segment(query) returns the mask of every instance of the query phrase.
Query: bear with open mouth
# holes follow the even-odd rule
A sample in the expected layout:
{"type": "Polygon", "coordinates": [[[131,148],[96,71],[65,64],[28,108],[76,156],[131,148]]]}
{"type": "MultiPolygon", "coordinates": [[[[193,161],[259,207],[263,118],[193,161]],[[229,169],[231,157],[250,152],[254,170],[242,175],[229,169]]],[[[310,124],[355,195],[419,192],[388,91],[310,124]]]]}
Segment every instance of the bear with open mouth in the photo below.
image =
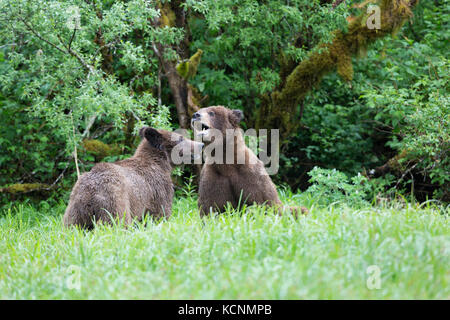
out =
{"type": "Polygon", "coordinates": [[[201,216],[207,215],[213,212],[223,212],[229,203],[233,208],[237,208],[243,204],[262,204],[275,207],[279,215],[288,210],[295,215],[309,212],[305,207],[292,207],[284,206],[280,200],[275,185],[265,170],[263,162],[246,146],[239,124],[243,118],[243,112],[239,110],[231,110],[223,106],[211,106],[200,110],[192,115],[191,125],[196,136],[201,137],[207,148],[210,144],[219,142],[220,154],[221,161],[217,161],[217,154],[205,152],[205,163],[202,168],[200,176],[198,205],[201,216]],[[227,132],[233,132],[233,139],[227,138],[227,132]],[[232,150],[232,154],[227,155],[227,151],[232,150]],[[237,161],[240,156],[241,161],[237,161]]]}

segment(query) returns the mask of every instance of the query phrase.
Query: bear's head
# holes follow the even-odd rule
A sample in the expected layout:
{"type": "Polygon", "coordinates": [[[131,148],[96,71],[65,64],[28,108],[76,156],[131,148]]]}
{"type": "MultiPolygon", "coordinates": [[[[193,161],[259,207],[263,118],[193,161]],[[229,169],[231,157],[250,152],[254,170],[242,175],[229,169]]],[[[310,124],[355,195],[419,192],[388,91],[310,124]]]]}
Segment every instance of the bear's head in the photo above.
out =
{"type": "Polygon", "coordinates": [[[225,138],[227,130],[234,130],[239,128],[239,124],[244,117],[243,112],[237,109],[233,110],[227,108],[223,106],[210,106],[212,107],[203,108],[193,114],[191,122],[192,127],[196,136],[201,137],[207,142],[212,142],[214,137],[220,134],[225,138]]]}
{"type": "Polygon", "coordinates": [[[142,127],[139,132],[140,137],[148,142],[148,146],[156,153],[162,154],[168,157],[172,166],[175,165],[181,164],[180,159],[187,161],[201,157],[201,154],[204,144],[186,138],[181,134],[161,129],[156,129],[149,127],[142,127]]]}

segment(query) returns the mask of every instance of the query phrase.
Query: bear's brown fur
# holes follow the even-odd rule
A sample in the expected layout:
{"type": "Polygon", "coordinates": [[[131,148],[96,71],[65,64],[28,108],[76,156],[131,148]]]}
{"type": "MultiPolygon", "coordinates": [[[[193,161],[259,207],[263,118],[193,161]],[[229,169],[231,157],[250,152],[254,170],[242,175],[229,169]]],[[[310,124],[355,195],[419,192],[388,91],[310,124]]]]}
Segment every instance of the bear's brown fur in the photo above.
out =
{"type": "MultiPolygon", "coordinates": [[[[229,202],[234,209],[245,203],[250,204],[263,204],[275,207],[279,214],[285,211],[291,211],[295,216],[299,213],[307,213],[307,209],[303,207],[288,207],[283,205],[278,196],[275,185],[265,171],[264,165],[245,144],[244,139],[239,129],[239,124],[243,118],[243,113],[239,110],[231,110],[219,105],[201,109],[193,115],[192,124],[196,135],[207,134],[199,129],[218,129],[223,135],[224,159],[223,164],[209,163],[207,154],[200,176],[198,205],[201,215],[207,215],[213,211],[223,212],[229,202]],[[227,128],[234,130],[235,136],[228,142],[234,144],[234,160],[232,164],[225,164],[225,149],[227,149],[226,132],[227,128]],[[237,159],[239,153],[245,154],[245,163],[239,165],[237,159]]],[[[209,142],[207,137],[204,142],[208,145],[214,141],[214,137],[209,137],[209,142]]]]}
{"type": "Polygon", "coordinates": [[[94,166],[91,171],[81,175],[73,188],[68,206],[64,215],[63,221],[65,226],[76,225],[89,229],[94,226],[93,221],[102,222],[111,222],[111,218],[117,218],[123,219],[125,224],[129,224],[134,220],[141,220],[145,213],[157,218],[164,217],[168,218],[171,214],[173,192],[173,186],[171,178],[171,172],[173,166],[171,152],[176,145],[179,152],[193,155],[196,148],[196,153],[200,152],[203,144],[186,139],[177,133],[145,127],[140,130],[139,134],[142,140],[135,153],[131,158],[111,163],[99,163],[94,166]]]}

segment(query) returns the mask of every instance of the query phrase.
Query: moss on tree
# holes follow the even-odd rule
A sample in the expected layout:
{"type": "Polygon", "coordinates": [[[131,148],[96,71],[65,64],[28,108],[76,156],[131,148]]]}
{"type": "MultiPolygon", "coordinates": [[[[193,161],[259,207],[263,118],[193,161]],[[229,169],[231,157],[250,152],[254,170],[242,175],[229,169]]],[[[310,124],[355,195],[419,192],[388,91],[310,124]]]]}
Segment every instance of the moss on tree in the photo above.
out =
{"type": "Polygon", "coordinates": [[[110,145],[106,144],[101,141],[93,139],[87,139],[83,141],[83,146],[86,152],[87,152],[94,155],[96,160],[96,161],[100,161],[106,157],[107,156],[118,155],[121,151],[118,145],[110,145]]]}
{"type": "Polygon", "coordinates": [[[4,188],[0,188],[0,192],[3,192],[12,194],[16,194],[27,193],[37,191],[46,191],[50,189],[50,186],[46,184],[38,183],[22,183],[24,184],[17,183],[4,188]]]}
{"type": "Polygon", "coordinates": [[[176,22],[176,16],[170,5],[171,4],[167,2],[163,4],[162,5],[160,1],[158,1],[158,7],[160,10],[160,23],[162,27],[174,27],[176,22]]]}
{"type": "Polygon", "coordinates": [[[352,81],[353,75],[352,56],[364,53],[368,45],[378,39],[398,32],[406,20],[412,16],[411,8],[417,4],[419,0],[380,0],[378,4],[381,12],[381,29],[369,29],[363,21],[367,19],[365,11],[360,15],[349,19],[348,31],[344,32],[339,30],[335,31],[333,42],[319,45],[319,53],[311,55],[296,66],[288,76],[282,80],[283,86],[270,94],[262,95],[262,105],[257,116],[255,126],[257,128],[280,128],[281,138],[286,138],[297,129],[300,122],[296,116],[298,103],[315,87],[319,85],[324,75],[335,70],[346,81],[352,81]]]}
{"type": "Polygon", "coordinates": [[[200,63],[203,52],[201,49],[198,49],[196,53],[193,55],[187,60],[180,63],[176,66],[177,71],[180,76],[186,80],[193,79],[195,76],[197,72],[198,66],[200,63]]]}

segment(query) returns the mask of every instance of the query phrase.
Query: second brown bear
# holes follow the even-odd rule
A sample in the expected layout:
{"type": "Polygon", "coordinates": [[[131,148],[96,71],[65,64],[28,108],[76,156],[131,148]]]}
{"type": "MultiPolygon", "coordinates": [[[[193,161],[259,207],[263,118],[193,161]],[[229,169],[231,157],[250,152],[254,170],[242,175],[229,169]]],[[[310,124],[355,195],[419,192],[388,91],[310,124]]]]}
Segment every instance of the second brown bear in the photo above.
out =
{"type": "Polygon", "coordinates": [[[69,203],[63,218],[65,226],[77,226],[88,229],[92,229],[96,222],[103,222],[110,223],[117,218],[123,219],[125,224],[129,225],[134,220],[140,221],[146,213],[157,218],[167,217],[171,215],[173,192],[173,186],[171,178],[171,172],[175,164],[173,160],[173,150],[180,158],[184,155],[193,156],[200,154],[203,144],[186,139],[178,133],[161,130],[157,130],[149,127],[145,127],[140,130],[139,134],[142,139],[134,155],[130,158],[112,163],[98,163],[88,172],[81,175],[72,190],[69,203]]]}
{"type": "Polygon", "coordinates": [[[214,106],[201,109],[193,115],[192,124],[196,136],[203,136],[206,147],[217,139],[223,139],[220,144],[223,148],[221,163],[211,161],[212,156],[217,160],[217,154],[208,155],[206,152],[205,161],[200,175],[198,204],[201,216],[206,215],[212,212],[224,212],[229,202],[233,208],[237,208],[244,203],[251,204],[263,204],[275,207],[280,214],[285,211],[290,211],[294,214],[307,213],[307,209],[303,207],[288,207],[283,205],[279,198],[275,185],[265,171],[264,165],[251,150],[245,144],[244,138],[239,130],[239,124],[243,118],[243,113],[239,110],[231,110],[222,106],[214,106]],[[230,142],[233,146],[232,162],[226,161],[226,149],[230,150],[230,142]],[[227,131],[234,131],[234,138],[227,140],[226,135],[227,131]],[[236,161],[240,155],[244,161],[236,161]],[[215,137],[213,132],[218,133],[215,137]]]}

